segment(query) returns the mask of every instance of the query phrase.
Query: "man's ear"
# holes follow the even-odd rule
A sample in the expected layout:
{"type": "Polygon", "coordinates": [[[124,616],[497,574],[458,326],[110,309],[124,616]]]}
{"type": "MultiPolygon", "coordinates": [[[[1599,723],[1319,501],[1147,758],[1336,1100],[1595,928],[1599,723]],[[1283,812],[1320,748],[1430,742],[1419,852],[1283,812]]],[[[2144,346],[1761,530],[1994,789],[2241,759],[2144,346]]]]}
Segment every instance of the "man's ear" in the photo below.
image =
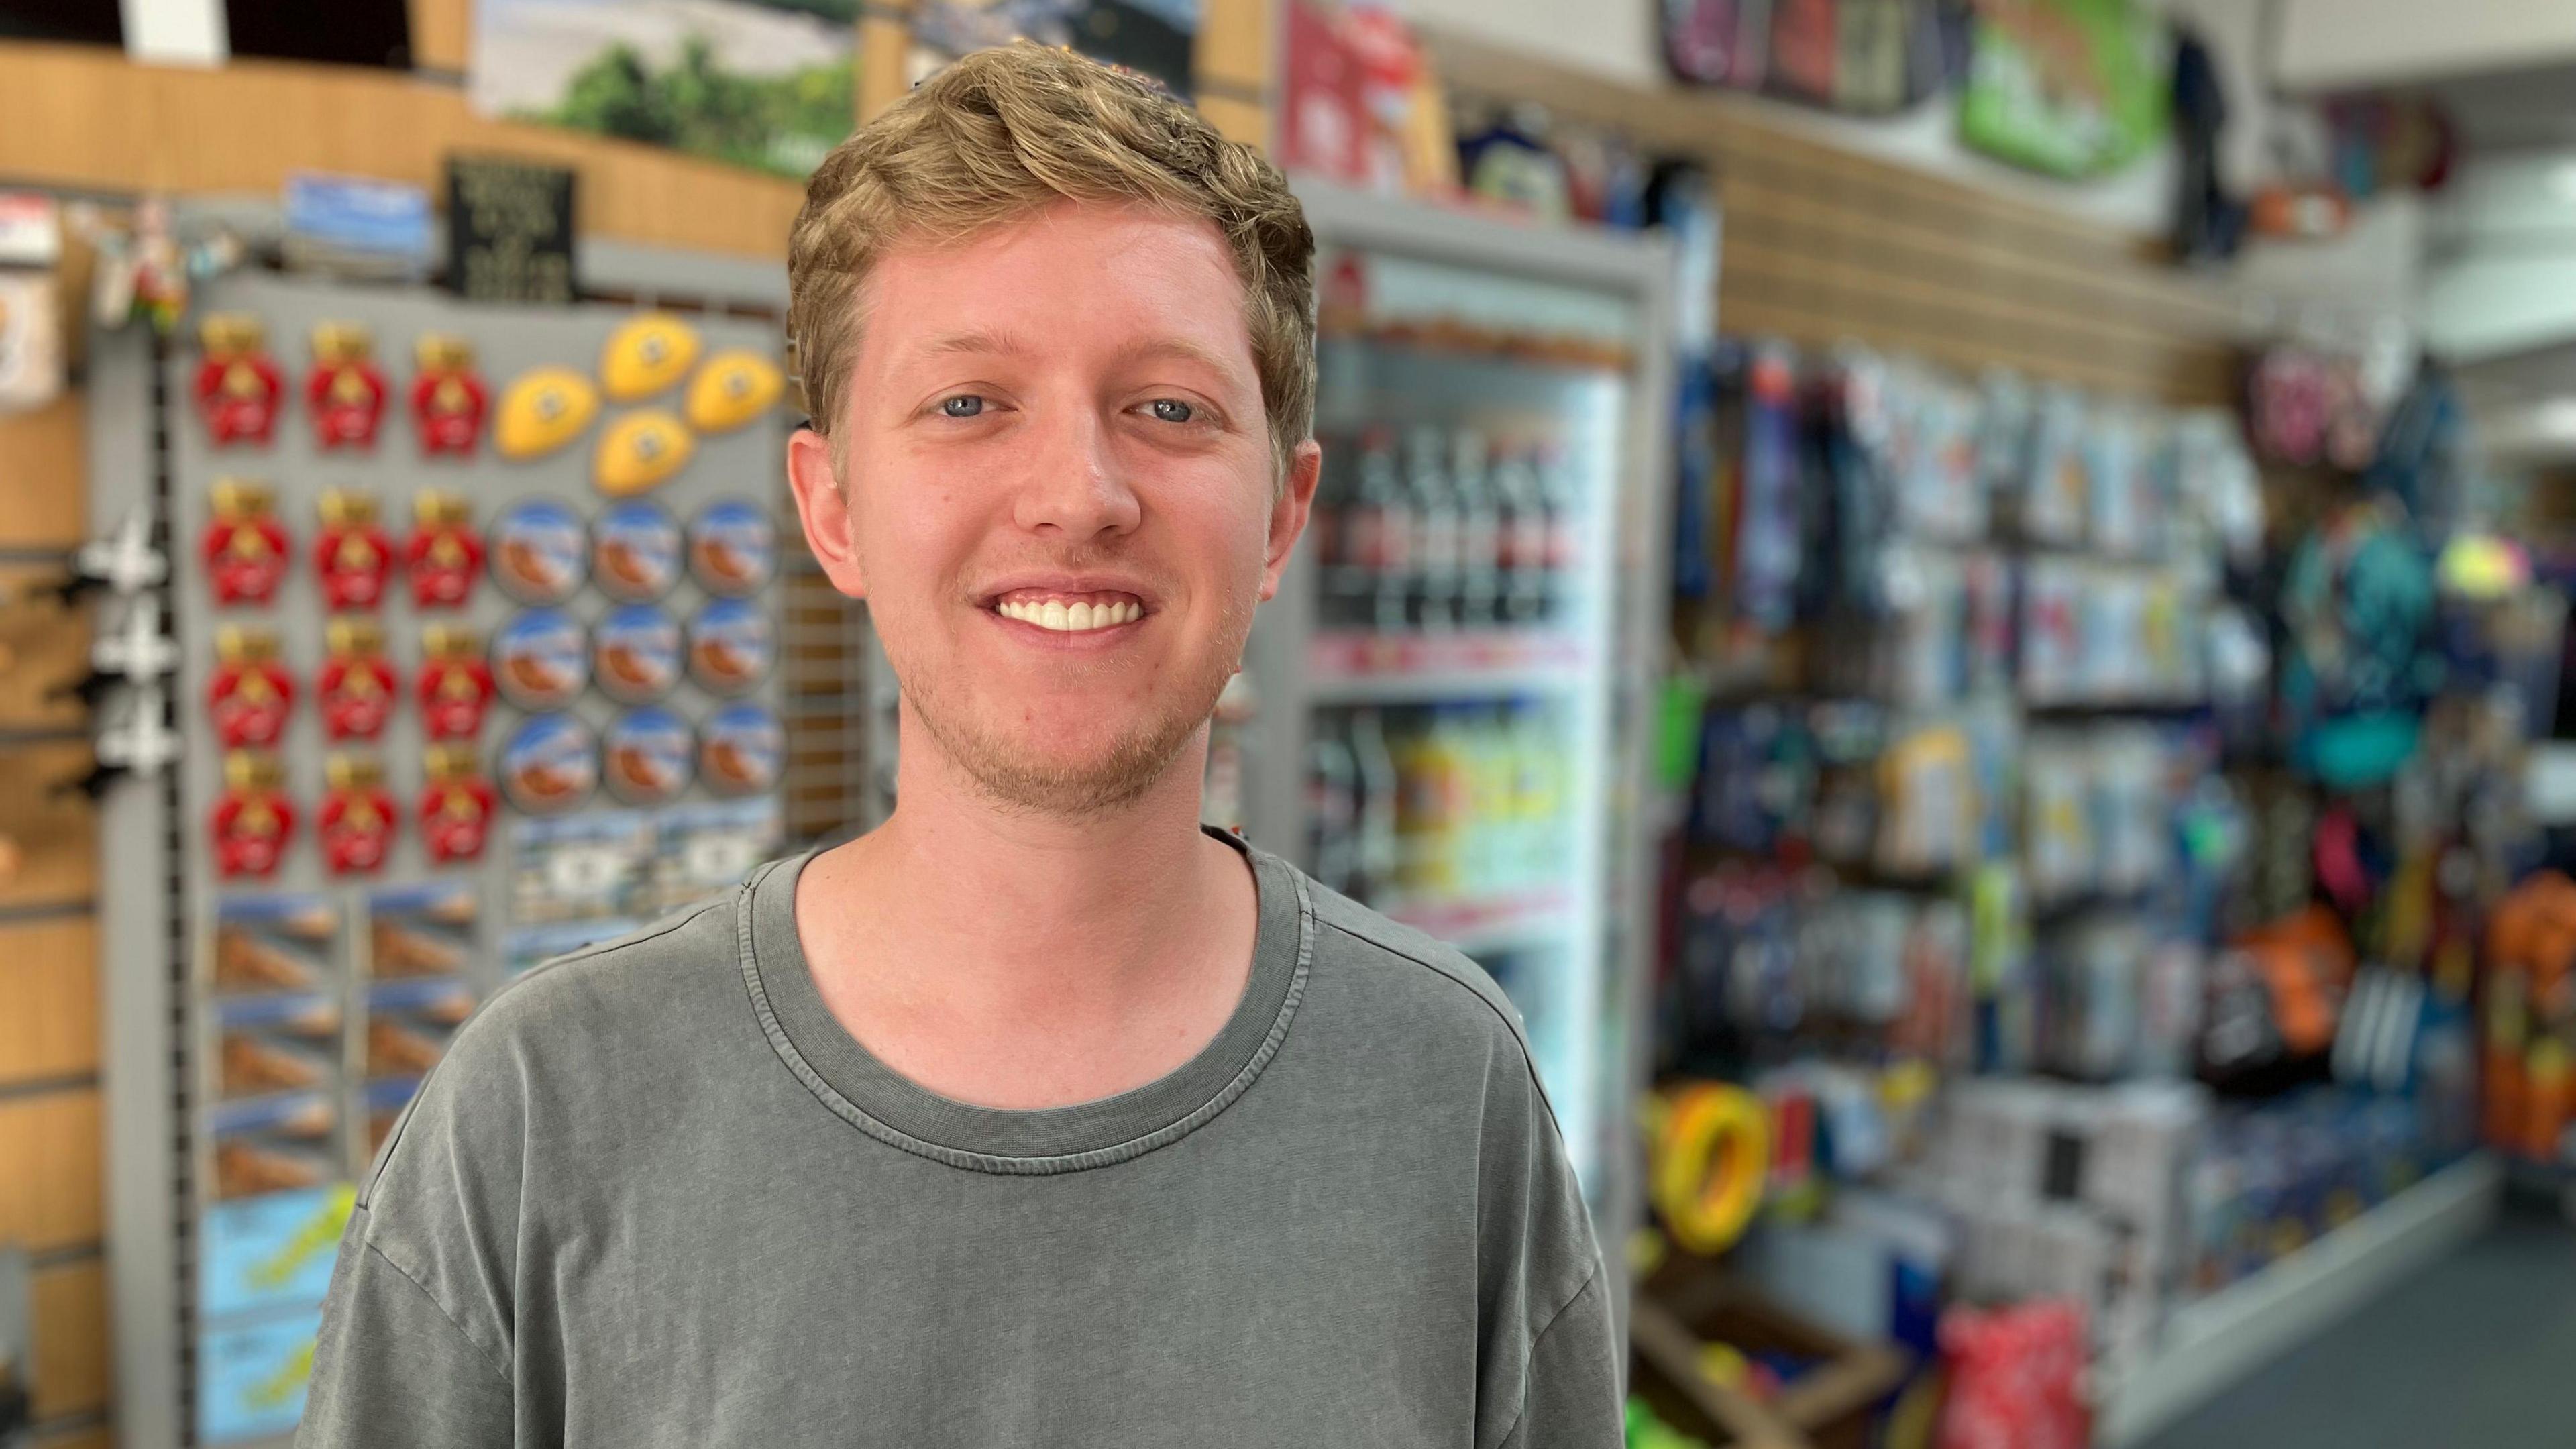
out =
{"type": "Polygon", "coordinates": [[[788,475],[809,549],[835,588],[849,598],[866,598],[865,574],[859,562],[846,491],[835,469],[830,441],[809,426],[790,435],[787,458],[788,475]]]}
{"type": "Polygon", "coordinates": [[[1265,601],[1275,597],[1294,546],[1307,527],[1318,482],[1322,455],[1319,442],[1310,438],[1297,444],[1290,457],[1286,478],[1273,503],[1269,516],[1265,570],[1259,597],[1265,601]]]}

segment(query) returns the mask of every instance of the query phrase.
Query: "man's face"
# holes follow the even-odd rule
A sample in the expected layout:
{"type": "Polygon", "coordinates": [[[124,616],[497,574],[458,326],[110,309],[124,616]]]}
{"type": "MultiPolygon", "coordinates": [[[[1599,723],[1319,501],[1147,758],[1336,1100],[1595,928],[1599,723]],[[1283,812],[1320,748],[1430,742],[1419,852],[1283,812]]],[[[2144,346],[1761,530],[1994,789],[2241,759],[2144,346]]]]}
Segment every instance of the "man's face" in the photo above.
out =
{"type": "Polygon", "coordinates": [[[861,333],[832,447],[801,433],[791,448],[791,473],[810,543],[839,589],[865,600],[913,715],[940,748],[997,802],[1033,812],[1076,816],[1133,800],[1185,755],[1240,657],[1256,601],[1271,597],[1311,500],[1319,453],[1303,442],[1274,501],[1272,450],[1244,314],[1244,290],[1213,225],[1132,208],[1065,202],[954,245],[897,247],[880,259],[863,289],[861,333]],[[836,450],[847,466],[836,487],[830,457],[836,450]]]}

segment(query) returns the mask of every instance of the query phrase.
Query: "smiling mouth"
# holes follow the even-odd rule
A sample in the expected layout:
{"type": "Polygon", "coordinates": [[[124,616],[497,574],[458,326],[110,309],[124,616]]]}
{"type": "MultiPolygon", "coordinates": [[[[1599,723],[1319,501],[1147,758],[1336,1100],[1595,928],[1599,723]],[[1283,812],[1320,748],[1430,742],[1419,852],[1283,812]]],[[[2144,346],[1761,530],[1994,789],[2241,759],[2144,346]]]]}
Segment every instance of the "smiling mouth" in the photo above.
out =
{"type": "Polygon", "coordinates": [[[1008,593],[987,606],[1001,617],[1056,633],[1089,633],[1118,627],[1141,619],[1146,611],[1139,599],[1123,593],[1068,594],[1048,591],[1026,590],[1008,593]]]}

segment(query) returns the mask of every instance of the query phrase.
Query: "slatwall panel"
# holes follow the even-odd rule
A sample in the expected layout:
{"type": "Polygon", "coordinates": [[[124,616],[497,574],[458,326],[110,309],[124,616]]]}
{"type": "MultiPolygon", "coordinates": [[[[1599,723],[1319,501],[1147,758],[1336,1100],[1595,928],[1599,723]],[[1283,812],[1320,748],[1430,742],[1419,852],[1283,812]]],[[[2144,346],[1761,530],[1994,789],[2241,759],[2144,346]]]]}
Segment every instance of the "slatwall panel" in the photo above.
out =
{"type": "Polygon", "coordinates": [[[95,820],[85,800],[55,790],[88,768],[84,716],[74,701],[49,694],[84,672],[87,638],[79,615],[25,598],[28,587],[61,578],[87,527],[85,416],[76,393],[32,412],[0,414],[0,1242],[26,1249],[36,1263],[32,1307],[35,1344],[28,1369],[37,1417],[48,1433],[92,1426],[105,1398],[107,1348],[101,1287],[102,1135],[98,1084],[97,945],[89,911],[96,881],[95,820]]]}
{"type": "Polygon", "coordinates": [[[1697,156],[1716,175],[1726,222],[1719,291],[1720,327],[1735,334],[1777,336],[1814,349],[1849,339],[1916,355],[1971,373],[1998,366],[2112,395],[2179,403],[2222,401],[2232,389],[2235,310],[2223,288],[2164,267],[2134,239],[2039,206],[1997,197],[1958,182],[1844,152],[1793,131],[1751,99],[1709,92],[1630,88],[1478,43],[1436,34],[1428,38],[1444,79],[1463,95],[1539,101],[1558,117],[1614,126],[1658,154],[1697,156]]]}

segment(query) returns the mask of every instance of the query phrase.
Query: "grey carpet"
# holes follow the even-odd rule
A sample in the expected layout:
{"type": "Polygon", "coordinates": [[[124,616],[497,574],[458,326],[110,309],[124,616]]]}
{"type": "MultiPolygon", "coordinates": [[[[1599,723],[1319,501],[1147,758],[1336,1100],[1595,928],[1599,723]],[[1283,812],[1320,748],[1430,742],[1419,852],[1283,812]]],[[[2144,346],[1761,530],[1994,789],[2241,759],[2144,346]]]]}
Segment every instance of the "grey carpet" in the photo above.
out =
{"type": "Polygon", "coordinates": [[[2569,1449],[2576,1444],[2576,1234],[2556,1215],[2510,1207],[2494,1228],[2456,1253],[2403,1282],[2315,1340],[2293,1349],[2146,1443],[2141,1449],[2569,1449]]]}

